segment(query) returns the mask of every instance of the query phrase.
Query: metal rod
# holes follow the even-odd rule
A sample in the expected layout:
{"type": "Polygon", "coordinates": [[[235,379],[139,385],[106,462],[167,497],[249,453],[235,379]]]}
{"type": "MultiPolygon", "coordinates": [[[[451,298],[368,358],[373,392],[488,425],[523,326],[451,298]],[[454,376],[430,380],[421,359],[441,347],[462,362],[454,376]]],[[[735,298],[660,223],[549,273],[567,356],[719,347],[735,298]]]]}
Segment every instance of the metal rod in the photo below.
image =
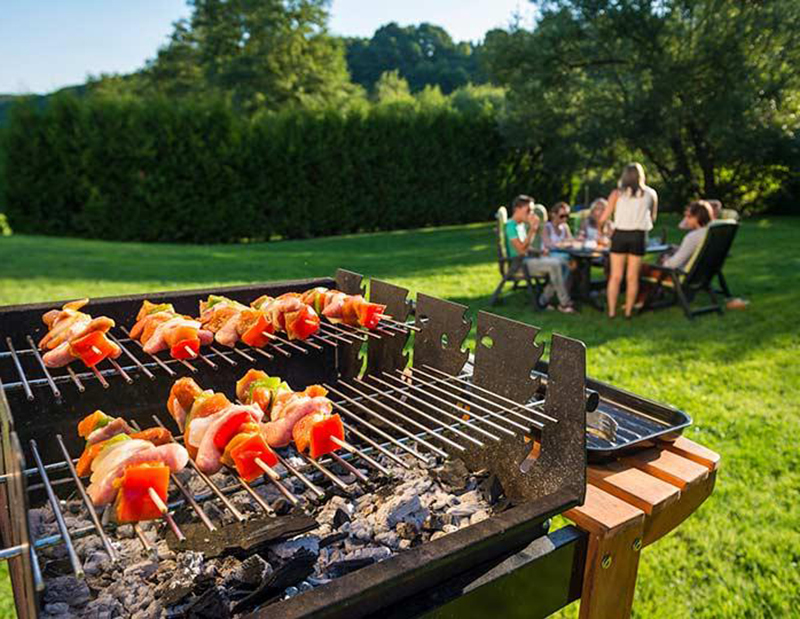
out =
{"type": "Polygon", "coordinates": [[[177,362],[180,363],[188,369],[193,373],[197,373],[198,370],[192,365],[187,361],[182,359],[176,359],[177,362]]]}
{"type": "MultiPolygon", "coordinates": [[[[385,397],[387,399],[407,408],[415,413],[436,424],[436,429],[443,430],[449,430],[467,440],[481,447],[485,445],[480,441],[456,428],[444,425],[441,420],[412,406],[406,402],[388,393],[382,393],[374,386],[360,379],[356,378],[356,382],[377,392],[379,396],[385,397]]],[[[465,448],[457,443],[441,435],[435,434],[441,440],[448,442],[448,444],[457,445],[460,450],[465,450],[465,448]]],[[[384,381],[373,376],[372,378],[377,382],[382,383],[392,389],[394,388],[384,381]]],[[[432,429],[422,424],[414,424],[430,433],[432,429]]],[[[361,394],[373,401],[377,402],[375,395],[365,394],[361,394]]],[[[411,394],[403,393],[404,396],[414,398],[411,394]]],[[[459,423],[463,423],[460,418],[455,418],[459,423]]]]}
{"type": "Polygon", "coordinates": [[[157,549],[152,543],[146,536],[139,523],[133,523],[132,527],[135,533],[138,538],[144,549],[152,554],[157,556],[157,549]]]}
{"type": "Polygon", "coordinates": [[[366,454],[362,452],[354,446],[346,441],[341,440],[334,436],[330,436],[331,440],[336,444],[362,459],[370,465],[385,475],[390,477],[390,472],[378,462],[366,454]]]}
{"type": "Polygon", "coordinates": [[[367,483],[369,480],[365,475],[354,466],[350,463],[345,460],[340,456],[334,452],[327,454],[338,464],[347,470],[359,480],[363,483],[367,483]]]}
{"type": "Polygon", "coordinates": [[[104,389],[109,389],[109,384],[95,366],[90,366],[91,371],[92,371],[99,382],[100,382],[104,389]]]}
{"type": "Polygon", "coordinates": [[[542,403],[542,401],[530,405],[522,404],[491,391],[464,379],[456,376],[451,375],[427,364],[423,364],[425,368],[432,370],[438,374],[442,375],[472,387],[483,393],[486,393],[502,401],[535,414],[545,419],[554,423],[558,423],[558,420],[538,410],[530,407],[542,403]]]}
{"type": "MultiPolygon", "coordinates": [[[[243,522],[246,518],[229,500],[215,483],[204,473],[199,469],[194,460],[190,458],[189,463],[193,469],[204,482],[214,493],[239,522],[243,522]]],[[[151,416],[160,427],[166,429],[166,427],[156,415],[151,416]]],[[[172,440],[176,442],[173,436],[172,440]]]]}
{"type": "MultiPolygon", "coordinates": [[[[433,433],[432,429],[422,424],[398,411],[393,409],[384,403],[377,400],[346,382],[341,382],[340,384],[347,387],[354,392],[417,428],[431,434],[432,438],[436,438],[459,450],[464,451],[464,447],[446,437],[433,433]]],[[[359,402],[337,390],[331,388],[326,385],[326,388],[333,393],[340,396],[348,402],[397,430],[403,434],[418,441],[433,452],[443,457],[447,457],[447,453],[423,439],[417,439],[413,433],[370,409],[359,402]]]]}
{"type": "Polygon", "coordinates": [[[31,401],[35,398],[29,385],[16,351],[10,337],[6,337],[6,342],[8,347],[14,364],[21,379],[27,400],[31,401]]]}
{"type": "Polygon", "coordinates": [[[189,492],[181,480],[174,475],[170,475],[172,481],[209,531],[213,532],[217,530],[217,528],[210,519],[203,509],[195,499],[193,495],[189,492]]]}
{"type": "Polygon", "coordinates": [[[133,380],[127,373],[119,364],[115,359],[108,357],[109,361],[114,368],[123,378],[128,384],[132,384],[133,380]]]}
{"type": "Polygon", "coordinates": [[[349,492],[348,486],[341,479],[315,460],[300,452],[300,457],[304,459],[308,463],[309,463],[338,487],[345,492],[349,492]]]}
{"type": "Polygon", "coordinates": [[[70,454],[67,449],[61,434],[56,434],[56,440],[64,456],[64,460],[74,481],[83,502],[107,552],[112,562],[116,562],[117,558],[116,551],[104,530],[96,510],[86,491],[84,486],[78,475],[70,454]]]}
{"type": "Polygon", "coordinates": [[[30,545],[26,544],[24,545],[18,545],[6,548],[0,550],[0,560],[7,561],[11,559],[21,555],[25,548],[30,545]]]}
{"type": "MultiPolygon", "coordinates": [[[[506,423],[514,426],[525,432],[529,431],[530,427],[523,425],[518,422],[507,419],[502,415],[496,411],[494,411],[470,401],[465,401],[464,405],[476,410],[483,412],[488,415],[499,419],[506,423]]],[[[445,394],[447,396],[465,400],[458,395],[441,388],[433,383],[428,381],[424,381],[417,384],[434,391],[445,394]]],[[[538,422],[532,420],[530,421],[541,429],[545,427],[538,422]]],[[[508,434],[514,435],[515,433],[511,432],[505,428],[498,426],[503,431],[508,434]]],[[[451,403],[451,406],[456,406],[459,410],[464,411],[465,410],[451,403]]],[[[503,407],[499,407],[503,410],[507,410],[503,407]]],[[[482,420],[486,423],[490,422],[482,420]]],[[[495,426],[497,424],[489,424],[495,426]]],[[[399,369],[398,372],[402,373],[399,369]]]]}
{"type": "Polygon", "coordinates": [[[66,368],[69,375],[76,387],[81,393],[85,392],[85,388],[77,375],[72,368],[68,365],[66,368]]]}
{"type": "Polygon", "coordinates": [[[107,334],[113,342],[117,344],[120,348],[135,364],[149,379],[153,380],[155,377],[153,373],[146,367],[115,337],[109,333],[107,334]]]}
{"type": "Polygon", "coordinates": [[[55,383],[37,348],[30,335],[27,335],[26,338],[31,347],[31,350],[42,369],[53,394],[57,399],[61,399],[61,393],[55,384],[55,383]]]}
{"type": "Polygon", "coordinates": [[[269,505],[264,498],[259,495],[251,485],[241,478],[237,477],[238,483],[265,512],[270,515],[274,515],[275,513],[273,509],[269,505]]]}
{"type": "Polygon", "coordinates": [[[336,327],[343,330],[347,333],[355,335],[358,334],[362,334],[368,338],[370,337],[374,339],[382,339],[380,335],[376,334],[369,330],[362,328],[357,327],[343,323],[338,323],[336,327]],[[348,328],[345,330],[344,328],[348,328]]]}
{"type": "Polygon", "coordinates": [[[161,498],[155,489],[152,486],[148,488],[148,494],[152,502],[156,505],[157,509],[161,512],[162,516],[169,526],[173,533],[180,542],[184,542],[186,538],[170,514],[168,506],[161,498]]]}
{"type": "Polygon", "coordinates": [[[124,327],[120,327],[130,340],[134,342],[147,354],[163,369],[171,376],[175,376],[176,372],[173,370],[154,354],[148,353],[144,351],[144,347],[142,343],[137,340],[130,338],[130,332],[124,327]]]}
{"type": "Polygon", "coordinates": [[[422,330],[420,328],[408,323],[397,321],[388,317],[384,316],[381,318],[381,322],[385,321],[390,324],[395,325],[401,328],[407,329],[418,332],[422,330]]]}
{"type": "MultiPolygon", "coordinates": [[[[258,354],[267,358],[271,360],[275,357],[261,348],[250,347],[249,349],[258,354]]],[[[276,350],[280,350],[283,354],[285,351],[276,348],[276,350]]],[[[286,353],[287,356],[290,356],[289,353],[286,353]]],[[[255,361],[254,359],[251,360],[255,361]]]]}
{"type": "Polygon", "coordinates": [[[310,337],[320,341],[325,344],[329,346],[336,347],[337,343],[325,336],[333,336],[333,334],[329,334],[323,335],[318,332],[311,336],[310,337]]]}
{"type": "Polygon", "coordinates": [[[236,353],[247,360],[251,362],[255,362],[255,358],[251,356],[243,351],[239,349],[234,347],[233,349],[232,347],[233,352],[236,353]]]}
{"type": "Polygon", "coordinates": [[[330,331],[334,331],[338,333],[344,334],[355,340],[366,342],[368,338],[365,336],[363,336],[358,333],[351,330],[347,330],[331,323],[321,323],[326,329],[330,331]]]}
{"type": "Polygon", "coordinates": [[[287,459],[283,458],[280,454],[276,453],[278,460],[287,470],[290,473],[299,479],[317,498],[321,498],[325,496],[325,492],[322,490],[311,481],[300,471],[291,465],[287,459]]]}
{"type": "Polygon", "coordinates": [[[366,435],[355,428],[344,423],[343,425],[347,432],[352,434],[358,437],[367,443],[390,459],[404,468],[411,468],[406,462],[390,451],[366,435]]]}
{"type": "Polygon", "coordinates": [[[218,367],[217,364],[212,361],[212,360],[208,358],[202,353],[199,353],[196,355],[210,367],[215,370],[219,368],[218,367]]]}
{"type": "MultiPolygon", "coordinates": [[[[488,437],[499,442],[499,437],[478,426],[473,424],[469,421],[445,411],[427,401],[412,394],[407,391],[403,391],[402,395],[413,400],[438,412],[451,420],[461,423],[467,427],[488,437]]],[[[467,412],[451,403],[426,392],[422,390],[427,396],[435,400],[456,408],[463,414],[467,414],[467,412]]],[[[413,388],[418,391],[422,388],[409,385],[385,372],[383,374],[389,378],[400,383],[402,387],[409,388],[413,388]]],[[[376,376],[371,375],[371,379],[392,390],[392,385],[376,376]]],[[[498,426],[497,427],[514,437],[514,433],[498,426]]],[[[498,425],[491,422],[486,422],[493,426],[498,425]]],[[[456,428],[450,428],[455,432],[456,428]]]]}
{"type": "Polygon", "coordinates": [[[280,475],[258,457],[256,457],[254,461],[264,472],[269,480],[281,493],[288,500],[294,505],[299,504],[299,499],[290,491],[283,484],[280,479],[280,475]]]}
{"type": "Polygon", "coordinates": [[[346,337],[342,335],[338,332],[327,328],[330,326],[325,323],[321,323],[321,326],[327,327],[322,329],[326,336],[340,341],[349,344],[351,344],[358,340],[359,341],[364,341],[367,339],[361,340],[360,336],[358,338],[353,335],[346,337]]]}
{"type": "Polygon", "coordinates": [[[237,362],[226,355],[221,351],[214,346],[210,346],[210,349],[231,366],[236,366],[237,362]]]}
{"type": "Polygon", "coordinates": [[[45,590],[45,585],[42,576],[41,568],[38,556],[33,546],[29,546],[31,563],[33,574],[34,586],[37,591],[41,592],[45,590]]]}
{"type": "MultiPolygon", "coordinates": [[[[509,408],[501,406],[500,404],[477,394],[464,387],[449,382],[452,378],[437,378],[433,375],[416,368],[411,368],[412,373],[417,373],[430,380],[436,383],[445,384],[463,393],[472,399],[476,399],[496,407],[507,413],[515,416],[523,420],[527,423],[534,425],[541,429],[544,427],[542,423],[509,408]]],[[[509,423],[515,423],[510,420],[505,419],[509,423]]]]}
{"type": "Polygon", "coordinates": [[[64,541],[71,565],[76,578],[83,578],[84,572],[78,556],[73,545],[71,537],[66,525],[58,500],[54,492],[38,451],[37,444],[35,439],[31,439],[29,443],[38,470],[45,487],[47,495],[55,516],[57,525],[64,541]]]}
{"type": "MultiPolygon", "coordinates": [[[[289,340],[277,335],[264,332],[270,339],[275,340],[305,354],[308,354],[308,350],[289,340]]],[[[290,355],[285,351],[281,351],[285,354],[290,355]]]]}

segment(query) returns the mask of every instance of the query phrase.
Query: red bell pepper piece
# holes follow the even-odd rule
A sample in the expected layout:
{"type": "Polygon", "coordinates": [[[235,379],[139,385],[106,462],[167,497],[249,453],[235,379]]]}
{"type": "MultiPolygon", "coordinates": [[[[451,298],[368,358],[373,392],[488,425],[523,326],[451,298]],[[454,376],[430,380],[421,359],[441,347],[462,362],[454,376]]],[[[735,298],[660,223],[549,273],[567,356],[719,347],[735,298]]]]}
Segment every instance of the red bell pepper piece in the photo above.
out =
{"type": "Polygon", "coordinates": [[[319,317],[312,307],[306,304],[297,312],[294,320],[291,324],[287,325],[286,331],[290,338],[304,340],[311,336],[319,330],[320,321],[319,317]]]}
{"type": "Polygon", "coordinates": [[[337,450],[341,447],[330,438],[335,437],[343,441],[344,439],[344,428],[339,414],[333,414],[325,419],[314,424],[310,432],[310,446],[309,453],[310,457],[315,459],[337,450]]]}
{"type": "Polygon", "coordinates": [[[272,467],[279,463],[275,454],[266,442],[263,436],[258,432],[253,434],[231,450],[231,456],[233,460],[237,471],[241,478],[248,482],[256,479],[265,473],[255,461],[258,458],[267,465],[272,467]]]}
{"type": "Polygon", "coordinates": [[[248,411],[240,411],[229,416],[218,430],[214,438],[214,445],[223,452],[228,443],[239,431],[242,425],[249,422],[253,419],[248,411]]]}
{"type": "Polygon", "coordinates": [[[119,482],[119,489],[117,497],[116,510],[117,523],[135,522],[159,518],[162,514],[148,493],[151,487],[166,504],[170,471],[169,467],[163,464],[152,462],[126,467],[124,475],[119,482]]]}
{"type": "Polygon", "coordinates": [[[200,344],[200,340],[196,338],[194,339],[187,339],[177,342],[170,350],[170,354],[174,359],[183,360],[193,358],[199,354],[200,344]]]}
{"type": "Polygon", "coordinates": [[[364,301],[357,310],[359,322],[362,326],[368,329],[375,329],[380,321],[380,317],[385,309],[386,306],[381,304],[371,303],[364,301]]]}
{"type": "Polygon", "coordinates": [[[70,351],[72,355],[81,359],[87,367],[92,367],[104,359],[115,354],[119,348],[111,342],[110,342],[103,331],[94,331],[70,343],[70,351]]]}
{"type": "Polygon", "coordinates": [[[274,331],[274,327],[263,314],[258,317],[256,322],[241,336],[241,340],[246,344],[255,348],[262,348],[271,340],[264,333],[272,334],[274,331]]]}

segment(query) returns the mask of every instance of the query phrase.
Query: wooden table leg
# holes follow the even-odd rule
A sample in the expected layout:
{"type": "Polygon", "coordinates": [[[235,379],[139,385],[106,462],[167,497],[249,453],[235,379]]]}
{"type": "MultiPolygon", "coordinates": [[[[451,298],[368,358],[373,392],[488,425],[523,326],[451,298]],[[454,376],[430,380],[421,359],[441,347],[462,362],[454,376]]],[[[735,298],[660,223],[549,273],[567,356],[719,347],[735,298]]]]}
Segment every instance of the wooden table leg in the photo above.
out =
{"type": "Polygon", "coordinates": [[[589,484],[585,503],[581,506],[568,511],[564,515],[589,534],[589,539],[580,608],[580,619],[623,619],[630,616],[633,601],[645,520],[645,513],[636,507],[589,484]]]}

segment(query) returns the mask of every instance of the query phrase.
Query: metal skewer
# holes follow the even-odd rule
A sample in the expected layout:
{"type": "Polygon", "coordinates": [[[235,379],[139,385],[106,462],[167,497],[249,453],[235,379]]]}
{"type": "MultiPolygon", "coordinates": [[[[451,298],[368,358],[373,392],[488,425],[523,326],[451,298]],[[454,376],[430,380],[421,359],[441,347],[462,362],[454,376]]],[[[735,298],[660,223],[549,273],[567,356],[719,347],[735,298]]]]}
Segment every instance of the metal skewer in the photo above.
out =
{"type": "Polygon", "coordinates": [[[132,384],[133,380],[127,373],[119,364],[114,358],[108,357],[109,361],[114,368],[123,378],[128,384],[132,384]]]}
{"type": "Polygon", "coordinates": [[[346,424],[342,424],[348,433],[351,433],[360,438],[378,451],[379,451],[387,457],[404,468],[410,468],[409,465],[395,454],[388,450],[372,439],[358,430],[346,424]]]}
{"type": "Polygon", "coordinates": [[[178,541],[183,542],[186,538],[172,517],[167,506],[152,486],[148,488],[149,497],[153,502],[161,513],[163,517],[178,540],[178,541]]]}
{"type": "Polygon", "coordinates": [[[6,342],[12,357],[13,362],[21,379],[27,400],[31,402],[34,398],[33,394],[23,370],[19,359],[11,338],[7,336],[6,338],[6,342]]]}
{"type": "Polygon", "coordinates": [[[325,492],[322,490],[311,481],[300,471],[291,465],[288,460],[276,452],[276,456],[278,460],[287,470],[290,473],[299,479],[317,498],[321,498],[325,496],[325,492]]]}
{"type": "Polygon", "coordinates": [[[84,573],[79,557],[76,552],[60,506],[58,499],[55,494],[37,448],[37,444],[35,439],[31,439],[29,443],[35,462],[43,483],[56,520],[57,525],[65,545],[72,568],[76,578],[83,579],[84,573]]]}
{"type": "MultiPolygon", "coordinates": [[[[346,401],[393,428],[404,435],[415,440],[441,457],[447,457],[447,453],[423,439],[417,439],[416,435],[399,425],[379,414],[343,393],[324,384],[328,390],[346,401]]],[[[345,386],[368,401],[379,406],[390,413],[423,431],[457,449],[464,451],[464,447],[446,437],[434,433],[432,429],[393,409],[384,403],[359,390],[348,383],[342,382],[341,385],[345,386]]]]}
{"type": "Polygon", "coordinates": [[[418,327],[404,322],[397,321],[390,317],[381,314],[379,317],[381,321],[385,321],[393,325],[395,325],[401,328],[406,329],[418,332],[422,330],[418,327]]]}
{"type": "Polygon", "coordinates": [[[338,464],[344,468],[348,471],[360,481],[363,483],[367,483],[369,481],[367,477],[353,465],[345,460],[335,452],[327,454],[338,464]]]}
{"type": "Polygon", "coordinates": [[[57,387],[52,377],[39,352],[30,335],[27,335],[26,338],[30,345],[32,352],[37,360],[44,373],[49,386],[53,394],[57,399],[61,399],[61,392],[57,387]]]}
{"type": "Polygon", "coordinates": [[[282,484],[280,476],[275,470],[263,461],[260,457],[256,457],[254,461],[259,468],[264,472],[270,481],[281,493],[288,500],[295,506],[299,503],[299,499],[282,484]]]}
{"type": "MultiPolygon", "coordinates": [[[[525,432],[530,431],[529,427],[512,420],[506,418],[497,412],[469,401],[464,404],[470,407],[470,410],[474,409],[501,420],[525,432]]],[[[422,381],[419,385],[431,390],[438,392],[450,397],[459,398],[458,394],[455,394],[439,387],[432,383],[427,381],[422,381]]],[[[462,412],[469,412],[457,406],[455,403],[446,402],[428,393],[433,398],[446,403],[462,412]]],[[[514,433],[496,424],[491,424],[486,420],[482,421],[500,429],[507,434],[514,435],[514,433]]],[[[540,422],[532,422],[541,429],[544,427],[540,422]]],[[[401,371],[397,370],[399,372],[403,375],[401,371]]]]}
{"type": "Polygon", "coordinates": [[[69,375],[76,387],[81,393],[85,392],[85,388],[77,375],[72,368],[68,365],[66,368],[69,375]]]}
{"type": "Polygon", "coordinates": [[[461,383],[468,385],[477,390],[492,396],[515,407],[520,408],[537,415],[553,423],[558,423],[558,420],[536,409],[530,407],[543,404],[543,400],[532,404],[521,404],[503,396],[495,393],[476,384],[459,377],[451,375],[425,363],[424,367],[436,373],[447,377],[461,383]]]}
{"type": "Polygon", "coordinates": [[[237,362],[229,357],[220,350],[214,346],[210,346],[210,349],[231,366],[236,366],[237,362]]]}
{"type": "Polygon", "coordinates": [[[389,470],[387,469],[375,460],[362,452],[354,446],[346,441],[341,440],[334,436],[329,437],[332,442],[353,454],[358,456],[370,465],[388,477],[390,474],[389,470]]]}
{"type": "Polygon", "coordinates": [[[126,327],[120,327],[129,339],[129,340],[134,342],[147,354],[163,369],[171,376],[175,376],[176,372],[173,370],[160,359],[152,353],[148,353],[144,351],[144,347],[142,343],[137,340],[130,338],[130,333],[126,327]]]}
{"type": "MultiPolygon", "coordinates": [[[[233,352],[239,355],[247,360],[251,362],[255,362],[255,358],[251,356],[243,351],[239,349],[234,347],[233,349],[232,347],[233,352]]],[[[250,350],[254,350],[256,349],[252,349],[250,350]]]]}
{"type": "Polygon", "coordinates": [[[118,557],[116,552],[100,521],[99,516],[85,489],[83,484],[78,475],[70,455],[67,450],[61,434],[56,434],[56,440],[63,454],[66,463],[80,495],[83,503],[86,508],[104,547],[112,562],[116,562],[118,557]]]}
{"type": "Polygon", "coordinates": [[[363,341],[361,342],[366,342],[368,338],[354,331],[345,329],[331,323],[321,323],[321,326],[323,326],[329,331],[334,331],[338,333],[344,334],[353,339],[363,341]]]}
{"type": "Polygon", "coordinates": [[[334,474],[315,460],[302,453],[299,453],[300,457],[306,462],[310,464],[344,492],[349,493],[349,490],[347,484],[334,474]]]}
{"type": "MultiPolygon", "coordinates": [[[[262,333],[270,339],[277,341],[294,349],[307,355],[309,351],[306,349],[289,340],[277,335],[268,333],[266,331],[262,333]]],[[[286,351],[281,350],[286,356],[290,356],[286,351]]]]}
{"type": "Polygon", "coordinates": [[[108,383],[99,371],[95,366],[90,366],[90,368],[94,374],[97,379],[106,390],[110,387],[108,383]]]}
{"type": "Polygon", "coordinates": [[[135,364],[149,379],[154,380],[155,378],[154,374],[146,367],[129,351],[121,343],[118,339],[109,333],[107,334],[113,342],[117,344],[120,348],[135,364]]]}

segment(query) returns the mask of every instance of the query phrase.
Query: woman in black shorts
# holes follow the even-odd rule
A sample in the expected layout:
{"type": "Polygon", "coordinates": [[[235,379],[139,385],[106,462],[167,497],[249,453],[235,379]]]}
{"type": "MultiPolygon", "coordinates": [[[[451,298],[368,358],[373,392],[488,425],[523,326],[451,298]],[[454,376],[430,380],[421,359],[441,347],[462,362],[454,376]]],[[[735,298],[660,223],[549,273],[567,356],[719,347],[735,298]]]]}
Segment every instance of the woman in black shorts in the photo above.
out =
{"type": "Polygon", "coordinates": [[[658,198],[655,190],[646,185],[644,171],[640,163],[632,163],[625,166],[616,189],[609,196],[608,205],[598,224],[601,228],[610,217],[614,215],[614,231],[611,242],[610,273],[607,288],[608,316],[614,319],[623,273],[626,277],[626,295],[624,312],[627,319],[631,316],[638,292],[640,271],[646,243],[646,235],[652,228],[657,215],[658,198]]]}

